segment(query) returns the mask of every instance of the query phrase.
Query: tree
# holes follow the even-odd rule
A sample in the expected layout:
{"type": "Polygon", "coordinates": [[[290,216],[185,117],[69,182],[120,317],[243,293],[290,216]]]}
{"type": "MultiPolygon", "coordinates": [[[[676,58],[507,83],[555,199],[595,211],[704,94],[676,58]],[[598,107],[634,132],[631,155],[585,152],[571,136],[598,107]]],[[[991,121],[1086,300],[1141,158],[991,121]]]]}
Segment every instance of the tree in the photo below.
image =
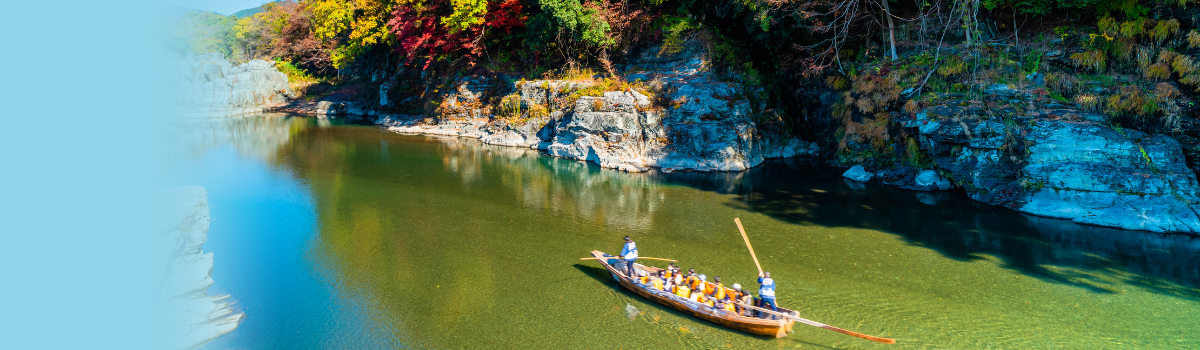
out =
{"type": "Polygon", "coordinates": [[[519,0],[503,0],[490,2],[479,0],[401,0],[393,10],[391,19],[387,24],[392,35],[396,38],[397,44],[395,50],[404,55],[410,62],[425,58],[422,70],[440,56],[459,54],[466,58],[471,65],[483,52],[482,39],[488,28],[510,32],[512,28],[525,26],[525,18],[522,14],[522,7],[519,0]]]}
{"type": "Polygon", "coordinates": [[[342,68],[375,45],[381,44],[390,45],[394,38],[387,25],[392,17],[392,8],[398,6],[394,0],[309,0],[304,3],[312,14],[312,25],[314,37],[332,47],[330,55],[333,67],[342,68]]]}

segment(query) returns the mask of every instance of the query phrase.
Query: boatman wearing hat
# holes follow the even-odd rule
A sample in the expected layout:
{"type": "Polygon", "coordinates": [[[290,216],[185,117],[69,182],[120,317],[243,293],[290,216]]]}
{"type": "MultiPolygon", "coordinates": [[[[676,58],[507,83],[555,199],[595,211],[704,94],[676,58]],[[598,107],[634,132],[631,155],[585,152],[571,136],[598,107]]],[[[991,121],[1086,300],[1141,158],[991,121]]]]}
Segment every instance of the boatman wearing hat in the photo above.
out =
{"type": "MultiPolygon", "coordinates": [[[[759,275],[758,281],[761,285],[759,291],[759,295],[762,300],[761,307],[768,308],[773,311],[778,311],[775,300],[775,281],[770,278],[770,272],[765,272],[759,275]]],[[[776,318],[773,314],[771,318],[775,319],[776,318]]]]}
{"type": "Polygon", "coordinates": [[[635,277],[634,270],[634,263],[638,257],[638,253],[636,245],[629,236],[625,236],[624,241],[625,243],[620,255],[619,258],[625,260],[627,265],[627,275],[631,278],[635,277]]]}

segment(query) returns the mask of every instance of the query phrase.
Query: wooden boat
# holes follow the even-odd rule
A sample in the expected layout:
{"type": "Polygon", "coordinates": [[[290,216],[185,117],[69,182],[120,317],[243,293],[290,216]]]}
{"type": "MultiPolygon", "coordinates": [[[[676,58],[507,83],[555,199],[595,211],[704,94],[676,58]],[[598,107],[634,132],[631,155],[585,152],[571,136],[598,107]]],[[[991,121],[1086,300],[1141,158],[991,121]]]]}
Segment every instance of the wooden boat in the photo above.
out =
{"type": "MultiPolygon", "coordinates": [[[[749,333],[780,338],[790,334],[795,321],[782,317],[776,320],[742,316],[726,310],[712,307],[680,297],[667,291],[659,290],[635,280],[625,274],[623,265],[613,266],[619,261],[615,258],[598,250],[590,253],[607,269],[611,272],[621,285],[633,292],[656,302],[720,325],[733,329],[749,333]]],[[[635,269],[646,271],[648,275],[653,275],[664,269],[635,263],[635,269]]],[[[779,312],[792,315],[798,314],[791,310],[779,308],[779,312]]],[[[704,282],[710,285],[713,283],[704,282]]]]}

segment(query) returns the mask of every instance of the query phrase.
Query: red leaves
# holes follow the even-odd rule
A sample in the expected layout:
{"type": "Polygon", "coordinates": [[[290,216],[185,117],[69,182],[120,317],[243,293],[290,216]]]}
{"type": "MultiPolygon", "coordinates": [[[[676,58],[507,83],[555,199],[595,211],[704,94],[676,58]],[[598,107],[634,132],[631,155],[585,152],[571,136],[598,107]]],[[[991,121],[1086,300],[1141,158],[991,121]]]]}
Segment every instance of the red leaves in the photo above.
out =
{"type": "Polygon", "coordinates": [[[489,3],[489,10],[485,18],[484,26],[491,28],[503,29],[506,34],[511,33],[511,29],[515,27],[524,27],[528,17],[522,15],[523,8],[521,4],[521,0],[500,0],[498,1],[493,1],[489,3]]]}
{"type": "Polygon", "coordinates": [[[392,20],[388,22],[388,26],[397,39],[397,45],[395,50],[403,54],[410,60],[414,60],[423,55],[427,59],[422,69],[428,68],[429,64],[440,55],[463,54],[472,61],[484,52],[480,41],[485,34],[484,28],[502,29],[510,33],[511,28],[524,26],[527,18],[521,15],[523,10],[520,0],[500,0],[490,2],[484,23],[470,28],[452,33],[441,23],[441,18],[448,16],[454,11],[449,0],[430,0],[420,7],[404,4],[395,6],[392,20]]]}

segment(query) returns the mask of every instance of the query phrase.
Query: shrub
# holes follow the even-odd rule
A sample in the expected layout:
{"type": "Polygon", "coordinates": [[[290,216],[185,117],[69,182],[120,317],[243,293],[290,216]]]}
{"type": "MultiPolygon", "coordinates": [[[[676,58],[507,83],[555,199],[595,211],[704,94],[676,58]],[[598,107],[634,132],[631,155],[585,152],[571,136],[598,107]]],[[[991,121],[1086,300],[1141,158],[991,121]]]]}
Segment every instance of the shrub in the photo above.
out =
{"type": "Polygon", "coordinates": [[[1089,68],[1098,73],[1102,72],[1105,69],[1107,61],[1107,56],[1102,50],[1092,50],[1084,52],[1072,54],[1070,58],[1077,66],[1089,68]]]}
{"type": "Polygon", "coordinates": [[[1107,112],[1111,115],[1115,115],[1123,113],[1144,116],[1152,114],[1158,111],[1158,107],[1156,101],[1143,93],[1139,88],[1132,86],[1125,86],[1120,89],[1119,93],[1109,96],[1106,102],[1107,112]]]}
{"type": "Polygon", "coordinates": [[[1052,91],[1065,95],[1073,94],[1079,91],[1082,87],[1082,85],[1078,79],[1072,75],[1058,72],[1046,74],[1045,78],[1046,84],[1052,91]]]}
{"type": "Polygon", "coordinates": [[[958,56],[953,56],[945,61],[942,65],[938,67],[937,71],[939,75],[944,76],[948,76],[952,75],[959,74],[965,71],[967,66],[963,59],[958,56]]]}
{"type": "Polygon", "coordinates": [[[1144,71],[1145,69],[1153,63],[1154,57],[1154,52],[1152,48],[1148,47],[1140,47],[1137,51],[1137,55],[1136,59],[1138,68],[1144,71]]]}
{"type": "Polygon", "coordinates": [[[549,116],[549,111],[547,107],[543,105],[529,102],[528,105],[528,116],[531,118],[540,118],[544,117],[549,116]]]}
{"type": "Polygon", "coordinates": [[[1195,63],[1189,56],[1181,55],[1177,55],[1171,64],[1175,72],[1181,76],[1189,76],[1197,70],[1197,67],[1195,63]]]}
{"type": "Polygon", "coordinates": [[[682,50],[682,45],[685,40],[685,35],[700,28],[699,24],[694,22],[686,17],[666,15],[660,19],[659,26],[664,34],[663,43],[658,53],[659,56],[675,54],[682,50]]]}
{"type": "Polygon", "coordinates": [[[1128,21],[1121,23],[1120,28],[1120,36],[1127,38],[1133,38],[1144,33],[1145,33],[1145,29],[1146,21],[1144,18],[1139,18],[1132,21],[1128,21]]]}
{"type": "Polygon", "coordinates": [[[847,79],[843,77],[839,76],[828,76],[825,81],[827,86],[831,89],[836,90],[843,91],[849,89],[849,83],[847,79]]]}
{"type": "Polygon", "coordinates": [[[1173,84],[1167,83],[1159,83],[1155,85],[1154,94],[1155,98],[1162,102],[1166,102],[1170,99],[1173,99],[1181,96],[1180,91],[1173,84]]]}
{"type": "Polygon", "coordinates": [[[521,114],[521,99],[520,95],[514,93],[503,97],[499,103],[499,115],[506,118],[518,118],[521,114]]]}
{"type": "Polygon", "coordinates": [[[919,104],[916,100],[908,100],[903,107],[905,112],[909,113],[909,114],[914,116],[918,113],[920,109],[919,104]]]}
{"type": "Polygon", "coordinates": [[[1200,31],[1192,30],[1187,33],[1188,48],[1194,48],[1200,45],[1200,31]]]}
{"type": "Polygon", "coordinates": [[[1177,19],[1172,18],[1164,21],[1158,21],[1154,27],[1149,33],[1151,38],[1157,43],[1161,45],[1167,38],[1178,33],[1180,24],[1177,19]]]}
{"type": "Polygon", "coordinates": [[[1164,63],[1156,63],[1147,67],[1143,71],[1143,75],[1148,79],[1155,81],[1159,81],[1164,80],[1170,78],[1171,74],[1171,67],[1164,63]]]}
{"type": "Polygon", "coordinates": [[[1095,112],[1099,110],[1100,104],[1100,98],[1094,95],[1090,94],[1082,94],[1075,97],[1075,103],[1079,105],[1081,109],[1095,112]]]}

